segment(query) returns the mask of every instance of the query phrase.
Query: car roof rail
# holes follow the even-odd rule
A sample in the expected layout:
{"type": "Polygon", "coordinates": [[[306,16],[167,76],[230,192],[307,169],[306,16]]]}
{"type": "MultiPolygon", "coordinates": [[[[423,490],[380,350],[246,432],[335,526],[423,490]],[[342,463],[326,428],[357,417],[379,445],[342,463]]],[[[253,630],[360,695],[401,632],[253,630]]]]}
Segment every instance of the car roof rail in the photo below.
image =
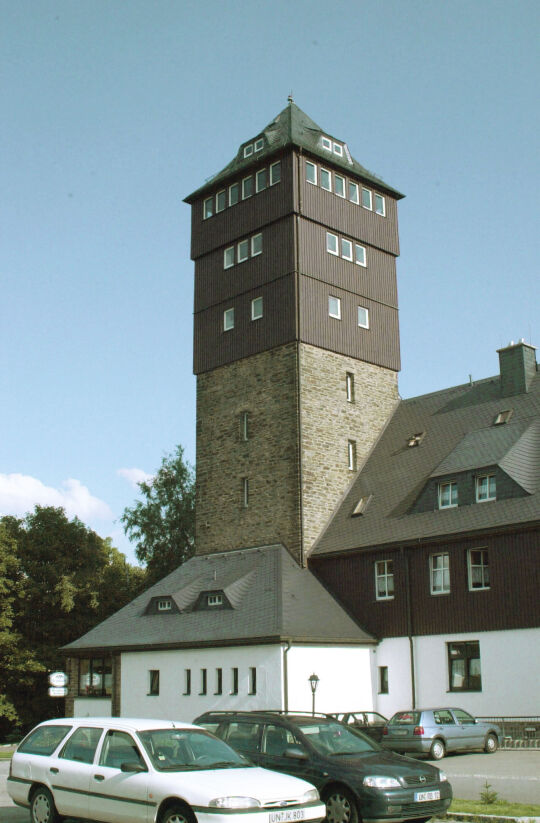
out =
{"type": "Polygon", "coordinates": [[[335,715],[328,713],[303,711],[303,710],[293,711],[295,710],[273,709],[237,710],[210,710],[202,713],[198,718],[207,718],[219,716],[244,716],[249,717],[257,714],[286,716],[301,716],[331,719],[335,719],[335,715]]]}

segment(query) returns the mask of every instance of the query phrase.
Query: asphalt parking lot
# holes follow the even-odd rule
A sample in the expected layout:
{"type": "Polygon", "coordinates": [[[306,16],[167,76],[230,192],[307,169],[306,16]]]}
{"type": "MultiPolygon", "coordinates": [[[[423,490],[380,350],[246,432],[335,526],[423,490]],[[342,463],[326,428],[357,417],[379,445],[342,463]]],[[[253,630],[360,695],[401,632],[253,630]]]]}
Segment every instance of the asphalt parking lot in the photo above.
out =
{"type": "MultiPolygon", "coordinates": [[[[431,761],[446,772],[451,783],[456,797],[467,799],[478,799],[487,781],[500,797],[510,802],[526,802],[540,805],[540,750],[528,750],[510,751],[504,750],[491,755],[481,754],[463,754],[449,755],[441,761],[431,761]]],[[[9,768],[9,761],[0,761],[0,823],[30,823],[29,811],[14,806],[6,791],[6,781],[9,768]]]]}

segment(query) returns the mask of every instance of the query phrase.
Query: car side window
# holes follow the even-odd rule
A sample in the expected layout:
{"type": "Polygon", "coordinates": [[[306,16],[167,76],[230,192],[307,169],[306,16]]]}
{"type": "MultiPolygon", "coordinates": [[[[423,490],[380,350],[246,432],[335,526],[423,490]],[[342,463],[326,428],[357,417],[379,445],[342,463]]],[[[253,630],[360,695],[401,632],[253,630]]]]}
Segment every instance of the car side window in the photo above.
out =
{"type": "Polygon", "coordinates": [[[39,727],[31,732],[23,741],[19,746],[17,752],[22,753],[49,756],[53,753],[62,740],[73,727],[70,725],[45,725],[39,727]]]}
{"type": "Polygon", "coordinates": [[[100,758],[100,765],[120,769],[123,763],[137,763],[146,768],[144,761],[133,738],[128,733],[112,730],[107,733],[103,746],[100,758]]]}
{"type": "Polygon", "coordinates": [[[64,759],[76,761],[89,764],[93,762],[95,752],[103,730],[102,728],[86,727],[81,727],[74,732],[64,746],[59,756],[64,759]]]}
{"type": "Polygon", "coordinates": [[[266,754],[276,756],[282,756],[286,748],[290,746],[300,746],[302,745],[291,730],[277,725],[267,724],[264,729],[262,743],[262,751],[266,754]]]}
{"type": "Polygon", "coordinates": [[[454,718],[449,710],[439,710],[433,712],[434,719],[437,724],[455,724],[454,718]]]}
{"type": "Polygon", "coordinates": [[[259,736],[260,723],[240,722],[230,722],[223,735],[223,739],[231,746],[238,751],[246,753],[253,753],[259,751],[259,736]]]}
{"type": "Polygon", "coordinates": [[[454,714],[458,722],[466,725],[475,723],[475,718],[463,710],[455,709],[454,714]]]}

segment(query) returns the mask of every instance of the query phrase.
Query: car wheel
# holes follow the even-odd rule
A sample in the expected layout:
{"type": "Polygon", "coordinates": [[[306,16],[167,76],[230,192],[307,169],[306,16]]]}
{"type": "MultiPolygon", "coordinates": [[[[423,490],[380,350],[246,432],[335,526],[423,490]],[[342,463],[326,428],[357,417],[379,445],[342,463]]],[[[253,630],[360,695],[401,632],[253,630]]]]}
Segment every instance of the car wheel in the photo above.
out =
{"type": "Polygon", "coordinates": [[[430,753],[430,757],[435,760],[439,760],[443,759],[446,753],[446,748],[444,743],[441,739],[437,739],[432,742],[430,753]]]}
{"type": "Polygon", "coordinates": [[[497,751],[498,747],[498,741],[497,737],[493,734],[488,734],[485,743],[484,749],[486,753],[493,753],[497,751]]]}
{"type": "Polygon", "coordinates": [[[168,807],[161,816],[160,823],[196,823],[195,816],[189,807],[179,802],[168,807]]]}
{"type": "Polygon", "coordinates": [[[348,790],[343,787],[334,787],[322,796],[326,806],[326,817],[327,823],[359,823],[359,816],[357,806],[353,796],[348,790]]]}
{"type": "Polygon", "coordinates": [[[48,789],[44,787],[39,787],[32,792],[30,804],[31,819],[32,823],[59,823],[60,819],[52,795],[48,789]]]}

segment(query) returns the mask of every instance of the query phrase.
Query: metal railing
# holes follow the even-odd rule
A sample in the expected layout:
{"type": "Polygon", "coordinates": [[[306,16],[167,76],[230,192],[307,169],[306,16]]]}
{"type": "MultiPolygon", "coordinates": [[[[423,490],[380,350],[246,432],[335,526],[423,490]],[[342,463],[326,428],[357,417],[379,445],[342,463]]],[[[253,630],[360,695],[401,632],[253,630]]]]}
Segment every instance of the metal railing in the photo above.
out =
{"type": "Polygon", "coordinates": [[[502,729],[502,737],[501,746],[505,748],[540,748],[540,716],[518,716],[514,717],[510,716],[484,716],[478,718],[484,721],[496,723],[502,729]]]}

